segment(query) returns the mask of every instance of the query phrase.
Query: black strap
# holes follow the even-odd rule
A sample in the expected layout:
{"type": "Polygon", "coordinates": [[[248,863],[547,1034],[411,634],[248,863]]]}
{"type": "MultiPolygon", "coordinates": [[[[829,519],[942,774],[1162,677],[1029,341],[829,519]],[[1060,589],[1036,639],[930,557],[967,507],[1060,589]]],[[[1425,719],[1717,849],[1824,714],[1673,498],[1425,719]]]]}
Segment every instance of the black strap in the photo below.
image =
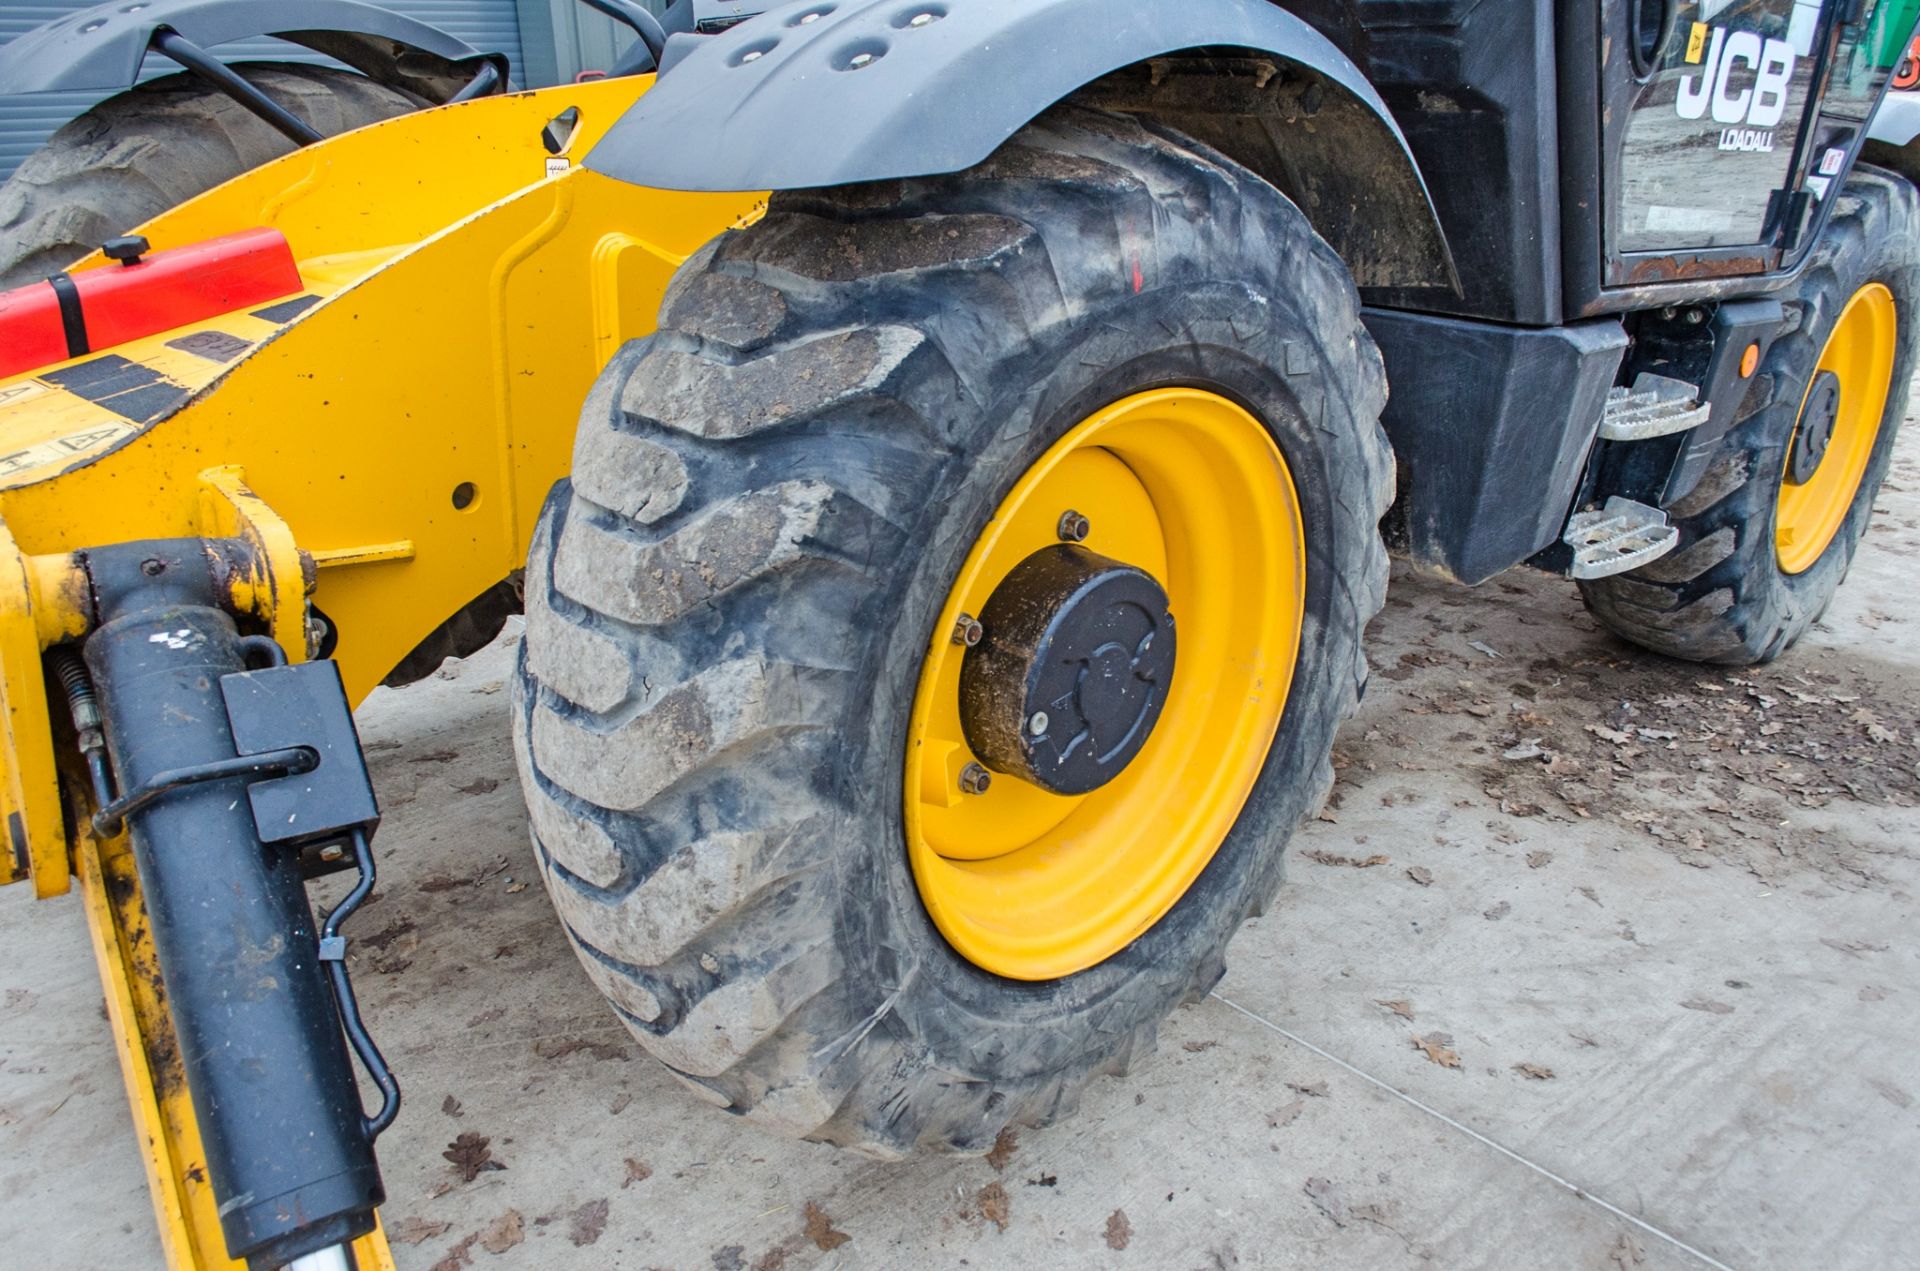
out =
{"type": "Polygon", "coordinates": [[[71,276],[65,272],[58,272],[49,277],[47,281],[56,293],[69,357],[76,358],[91,352],[81,299],[77,286],[71,276]]]}

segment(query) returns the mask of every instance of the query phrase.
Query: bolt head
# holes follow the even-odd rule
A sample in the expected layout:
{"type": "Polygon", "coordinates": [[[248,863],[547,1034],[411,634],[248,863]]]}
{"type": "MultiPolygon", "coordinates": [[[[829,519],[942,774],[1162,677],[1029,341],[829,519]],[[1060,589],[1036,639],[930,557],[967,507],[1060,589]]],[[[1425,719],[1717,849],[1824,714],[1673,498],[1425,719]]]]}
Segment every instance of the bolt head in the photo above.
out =
{"type": "Polygon", "coordinates": [[[937,15],[931,12],[923,12],[914,16],[910,21],[909,26],[916,28],[925,27],[933,22],[937,15]]]}
{"type": "Polygon", "coordinates": [[[1071,543],[1083,543],[1091,533],[1091,521],[1085,516],[1071,509],[1062,514],[1057,529],[1058,537],[1063,541],[1071,543]]]}
{"type": "Polygon", "coordinates": [[[1044,736],[1048,731],[1051,721],[1049,716],[1045,711],[1033,713],[1028,722],[1029,733],[1036,737],[1044,736]]]}
{"type": "Polygon", "coordinates": [[[820,20],[824,15],[819,12],[811,12],[801,16],[799,20],[799,25],[810,25],[820,20]]]}
{"type": "Polygon", "coordinates": [[[339,844],[330,844],[321,848],[318,854],[320,859],[327,862],[334,862],[344,858],[344,850],[339,844]]]}
{"type": "Polygon", "coordinates": [[[971,648],[978,646],[984,638],[984,626],[970,614],[962,613],[957,619],[952,635],[953,643],[962,647],[971,648]]]}
{"type": "Polygon", "coordinates": [[[850,69],[862,69],[876,61],[875,54],[864,52],[858,54],[851,58],[848,64],[850,69]]]}
{"type": "Polygon", "coordinates": [[[961,792],[970,795],[982,795],[988,791],[992,778],[988,770],[978,763],[969,763],[962,772],[959,781],[961,792]]]}
{"type": "Polygon", "coordinates": [[[764,56],[764,52],[760,50],[750,50],[742,55],[741,60],[742,64],[755,62],[759,60],[764,56]]]}

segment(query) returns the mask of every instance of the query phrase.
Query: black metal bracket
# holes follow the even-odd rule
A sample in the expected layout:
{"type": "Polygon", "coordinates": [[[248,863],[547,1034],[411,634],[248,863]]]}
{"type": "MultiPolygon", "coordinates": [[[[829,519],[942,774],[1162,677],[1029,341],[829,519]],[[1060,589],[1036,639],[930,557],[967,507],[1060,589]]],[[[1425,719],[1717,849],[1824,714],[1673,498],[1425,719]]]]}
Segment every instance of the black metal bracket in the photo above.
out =
{"type": "Polygon", "coordinates": [[[316,661],[293,666],[274,666],[222,676],[220,684],[237,752],[242,756],[264,756],[294,747],[311,753],[315,762],[300,771],[287,771],[249,785],[248,794],[260,840],[265,844],[301,849],[342,842],[354,830],[370,836],[378,826],[380,816],[337,663],[316,661]]]}

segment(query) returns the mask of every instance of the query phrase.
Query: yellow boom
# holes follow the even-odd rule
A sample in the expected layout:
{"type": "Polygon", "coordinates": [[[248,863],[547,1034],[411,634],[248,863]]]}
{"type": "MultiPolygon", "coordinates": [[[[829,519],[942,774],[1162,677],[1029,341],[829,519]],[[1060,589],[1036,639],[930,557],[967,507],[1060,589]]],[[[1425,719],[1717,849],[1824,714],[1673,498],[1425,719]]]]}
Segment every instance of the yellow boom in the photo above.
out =
{"type": "MultiPolygon", "coordinates": [[[[10,849],[0,856],[0,883],[31,878],[40,896],[60,894],[78,876],[169,1261],[175,1268],[228,1267],[192,1112],[146,935],[146,915],[124,835],[95,839],[74,793],[85,781],[64,736],[64,702],[50,701],[41,653],[87,630],[86,581],[72,554],[117,543],[186,537],[237,538],[249,546],[257,566],[230,581],[234,610],[255,616],[294,662],[311,656],[317,610],[339,635],[335,657],[355,703],[440,625],[521,568],[541,500],[567,469],[578,411],[593,378],[621,343],[649,333],[672,271],[700,245],[763,207],[760,196],[675,194],[639,189],[586,172],[577,160],[652,82],[638,77],[496,97],[410,115],[304,148],[214,190],[141,228],[157,251],[259,226],[281,230],[293,249],[306,290],[292,301],[218,317],[0,383],[0,693],[5,702],[0,801],[10,849]],[[143,380],[171,388],[156,411],[74,391],[47,377],[103,357],[124,359],[143,380]]],[[[356,1246],[363,1271],[392,1266],[378,1231],[356,1246]]],[[[76,268],[112,267],[97,256],[76,268]]]]}

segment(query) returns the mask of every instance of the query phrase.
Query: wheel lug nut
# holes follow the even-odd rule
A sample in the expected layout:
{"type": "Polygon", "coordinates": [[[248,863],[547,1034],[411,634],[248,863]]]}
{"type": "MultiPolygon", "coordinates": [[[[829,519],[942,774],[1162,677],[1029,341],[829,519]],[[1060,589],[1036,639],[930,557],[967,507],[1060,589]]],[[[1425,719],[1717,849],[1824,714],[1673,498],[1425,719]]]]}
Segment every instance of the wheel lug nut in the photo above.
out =
{"type": "Polygon", "coordinates": [[[980,644],[985,634],[983,625],[970,614],[962,613],[957,618],[951,637],[953,643],[968,648],[972,648],[980,644]]]}
{"type": "Polygon", "coordinates": [[[959,781],[961,792],[970,795],[981,795],[987,792],[991,784],[991,775],[986,768],[977,763],[969,763],[962,772],[959,781]]]}
{"type": "Polygon", "coordinates": [[[1091,532],[1091,522],[1087,517],[1073,510],[1067,510],[1061,517],[1057,529],[1058,537],[1063,541],[1071,543],[1080,543],[1085,541],[1091,532]]]}

